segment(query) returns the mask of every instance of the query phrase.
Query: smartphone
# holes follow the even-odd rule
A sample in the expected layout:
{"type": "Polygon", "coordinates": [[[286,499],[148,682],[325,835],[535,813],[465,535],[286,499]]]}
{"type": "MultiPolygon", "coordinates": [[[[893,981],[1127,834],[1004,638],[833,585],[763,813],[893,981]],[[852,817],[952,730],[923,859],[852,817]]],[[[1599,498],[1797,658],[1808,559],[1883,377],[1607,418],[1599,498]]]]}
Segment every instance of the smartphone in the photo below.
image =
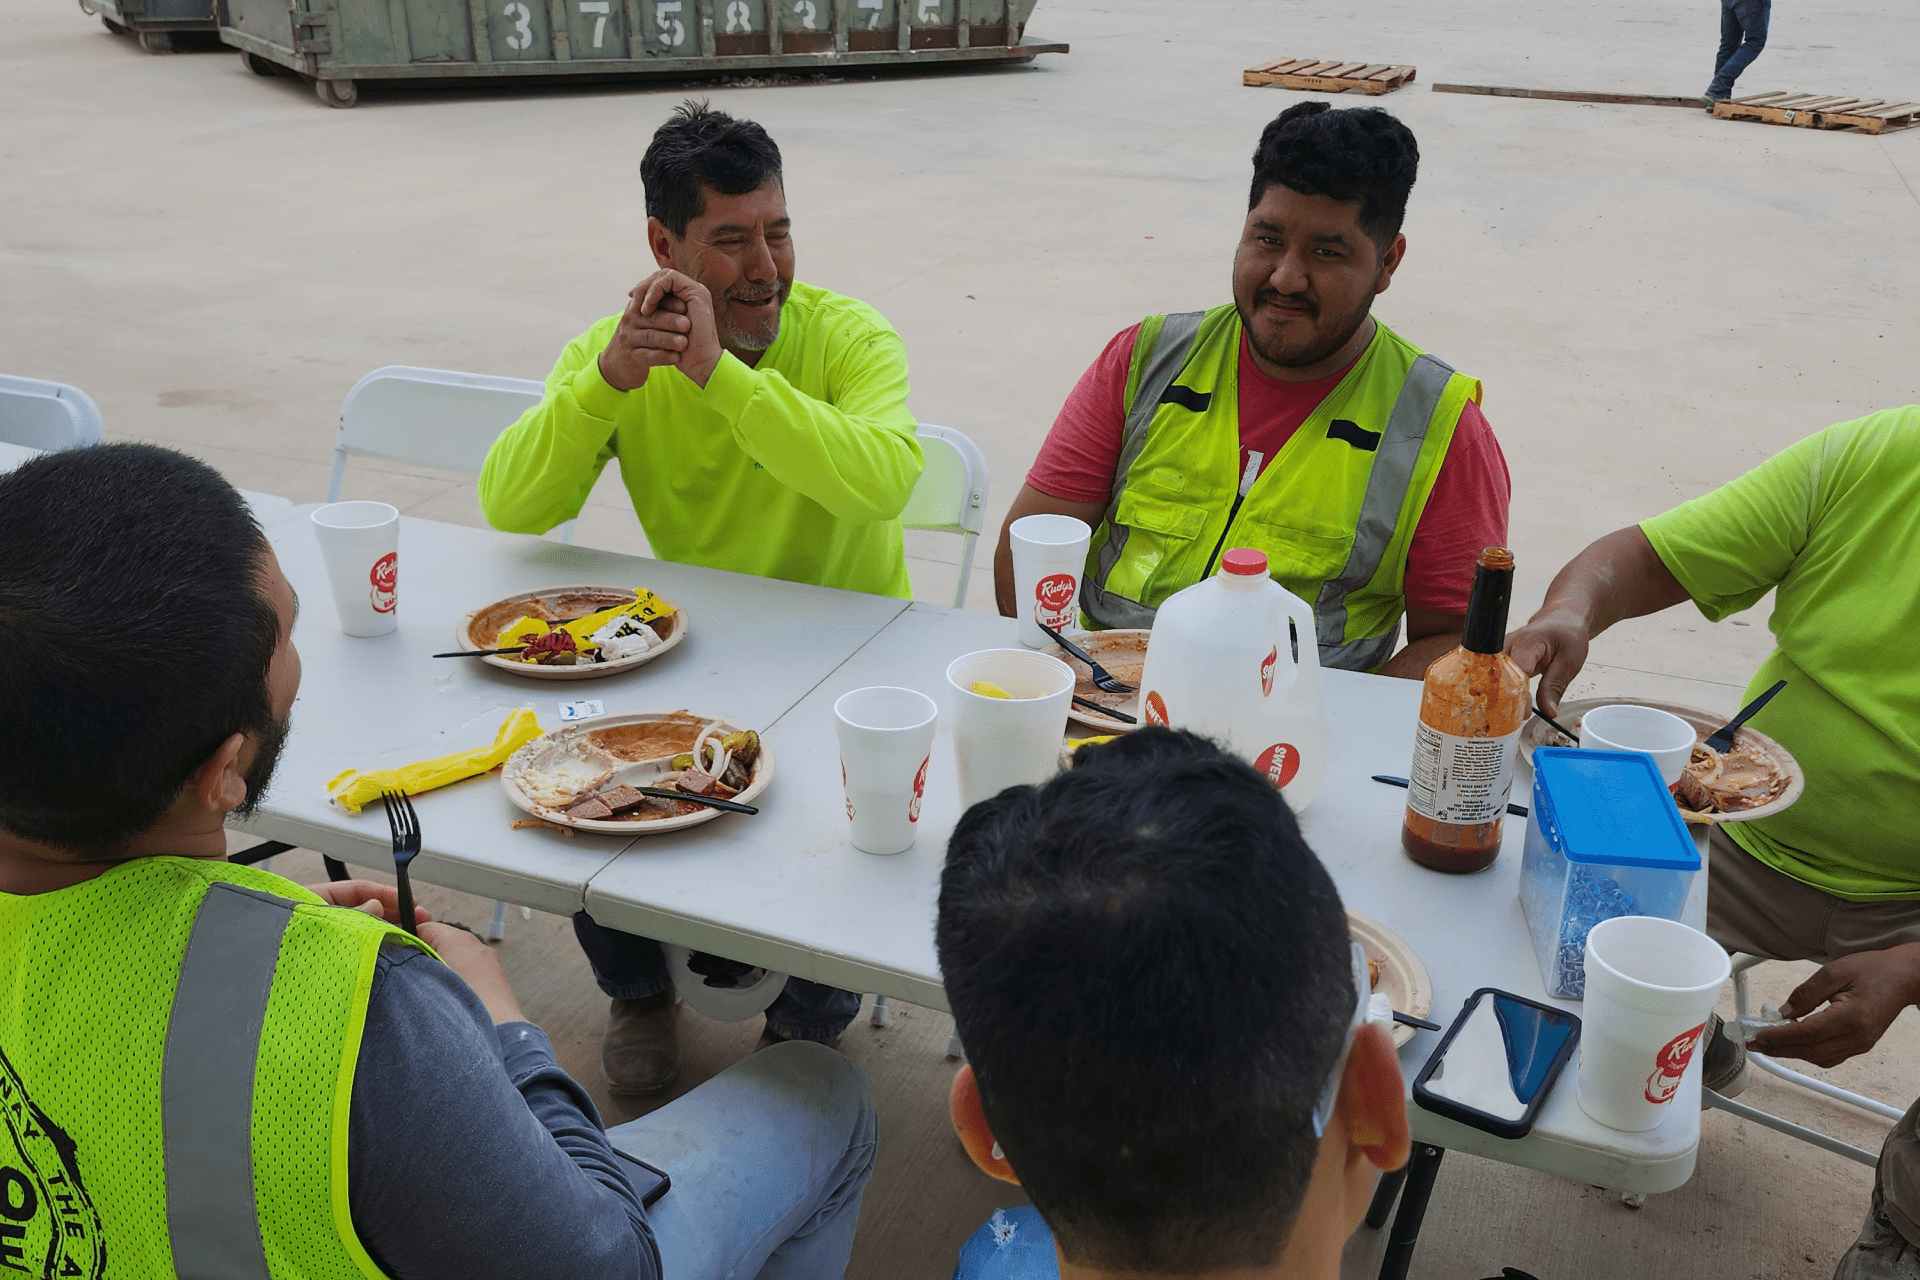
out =
{"type": "Polygon", "coordinates": [[[1413,1082],[1413,1099],[1424,1108],[1504,1138],[1520,1138],[1529,1133],[1543,1103],[1578,1042],[1581,1020],[1570,1013],[1492,987],[1475,990],[1413,1082]]]}
{"type": "Polygon", "coordinates": [[[627,1171],[630,1183],[637,1194],[643,1207],[650,1207],[671,1188],[670,1176],[664,1171],[637,1157],[615,1147],[614,1152],[630,1166],[627,1171]]]}

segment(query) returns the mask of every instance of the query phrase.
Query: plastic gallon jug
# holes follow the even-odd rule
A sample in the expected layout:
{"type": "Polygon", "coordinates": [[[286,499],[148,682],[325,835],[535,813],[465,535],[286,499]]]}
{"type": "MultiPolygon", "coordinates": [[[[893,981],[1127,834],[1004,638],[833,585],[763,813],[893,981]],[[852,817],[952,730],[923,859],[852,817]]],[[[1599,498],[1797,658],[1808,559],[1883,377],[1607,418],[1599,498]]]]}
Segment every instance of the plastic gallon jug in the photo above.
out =
{"type": "Polygon", "coordinates": [[[1143,669],[1141,704],[1147,722],[1188,730],[1217,739],[1268,776],[1282,791],[1296,812],[1305,809],[1323,782],[1327,761],[1328,716],[1320,679],[1315,625],[1311,607],[1269,578],[1266,555],[1258,550],[1234,549],[1223,556],[1219,573],[1167,598],[1156,614],[1143,669]]]}

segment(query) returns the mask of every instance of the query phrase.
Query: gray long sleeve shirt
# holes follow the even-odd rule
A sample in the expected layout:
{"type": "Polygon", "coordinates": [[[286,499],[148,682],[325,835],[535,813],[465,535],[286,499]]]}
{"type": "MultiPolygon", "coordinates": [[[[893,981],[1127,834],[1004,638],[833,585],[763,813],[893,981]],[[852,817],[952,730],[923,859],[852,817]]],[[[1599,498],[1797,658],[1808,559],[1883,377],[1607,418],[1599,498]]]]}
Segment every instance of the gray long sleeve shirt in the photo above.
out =
{"type": "Polygon", "coordinates": [[[372,1257],[393,1280],[507,1280],[564,1275],[571,1280],[659,1280],[662,1265],[646,1217],[588,1095],[557,1066],[546,1034],[528,1022],[494,1025],[476,994],[441,962],[412,948],[388,946],[378,956],[351,1099],[349,1138],[349,1200],[354,1227],[372,1257]]]}

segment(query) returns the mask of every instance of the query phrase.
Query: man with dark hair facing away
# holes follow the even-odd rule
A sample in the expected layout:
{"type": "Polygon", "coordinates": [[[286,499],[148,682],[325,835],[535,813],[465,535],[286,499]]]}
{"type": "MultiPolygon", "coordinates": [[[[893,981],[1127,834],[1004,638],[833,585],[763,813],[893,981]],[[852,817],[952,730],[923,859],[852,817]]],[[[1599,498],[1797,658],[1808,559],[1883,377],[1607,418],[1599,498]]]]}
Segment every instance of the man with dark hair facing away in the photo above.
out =
{"type": "MultiPolygon", "coordinates": [[[[480,504],[495,528],[538,534],[576,516],[608,460],[618,458],[621,475],[655,556],[719,569],[905,598],[911,595],[899,517],[924,466],[908,397],[905,348],[895,330],[868,304],[798,281],[779,150],[761,126],[689,101],[658,129],[641,163],[649,247],[658,269],[632,288],[625,312],[605,318],[568,345],[548,378],[546,397],[494,443],[479,479],[480,504]]],[[[679,1069],[673,987],[658,943],[600,926],[581,912],[576,929],[600,986],[613,1001],[602,1056],[608,1087],[619,1096],[643,1096],[669,1088],[679,1069]]],[[[794,978],[766,1013],[767,1039],[836,1040],[858,1011],[859,995],[794,978]]],[[[747,967],[703,957],[713,982],[747,967]]]]}
{"type": "Polygon", "coordinates": [[[1260,773],[1200,737],[1155,727],[1076,753],[1074,767],[1041,787],[1013,788],[968,810],[951,837],[941,883],[936,938],[943,980],[967,1058],[950,1091],[953,1123],[969,1156],[989,1175],[1022,1185],[1034,1208],[999,1212],[964,1248],[955,1280],[1084,1280],[1137,1275],[1334,1280],[1344,1240],[1365,1213],[1377,1169],[1399,1168],[1410,1151],[1403,1078],[1389,1034],[1364,1018],[1365,968],[1356,964],[1340,897],[1279,794],[1260,773]]]}
{"type": "Polygon", "coordinates": [[[0,1261],[49,1276],[228,1277],[243,1280],[476,1280],[564,1275],[572,1280],[656,1280],[660,1277],[841,1276],[875,1145],[872,1100],[856,1067],[821,1045],[787,1044],[739,1064],[665,1108],[607,1132],[586,1094],[556,1066],[546,1035],[525,1020],[496,954],[469,932],[416,916],[417,939],[398,928],[396,890],[360,880],[307,887],[225,860],[225,819],[251,811],[271,778],[300,681],[295,595],[241,496],[207,465],[153,445],[114,444],[50,454],[0,478],[0,628],[22,640],[0,655],[0,720],[18,744],[0,778],[0,1147],[0,1261]],[[672,1189],[645,1209],[635,1159],[666,1170],[672,1189]]]}
{"type": "Polygon", "coordinates": [[[1084,620],[1095,628],[1149,627],[1165,598],[1214,572],[1224,548],[1253,547],[1265,552],[1274,578],[1314,607],[1321,664],[1419,679],[1430,661],[1459,644],[1477,555],[1505,541],[1510,484],[1503,455],[1478,406],[1480,385],[1397,335],[1370,313],[1374,297],[1387,289],[1407,250],[1401,224],[1419,161],[1414,135],[1385,110],[1293,105],[1266,126],[1254,156],[1249,207],[1232,267],[1232,301],[1203,312],[1151,316],[1115,337],[1081,379],[1062,409],[1009,512],[994,559],[999,611],[1016,616],[1034,607],[1014,598],[1009,530],[1015,520],[1035,512],[1073,515],[1095,528],[1079,599],[1084,620]],[[1404,613],[1408,644],[1394,653],[1404,613]]]}

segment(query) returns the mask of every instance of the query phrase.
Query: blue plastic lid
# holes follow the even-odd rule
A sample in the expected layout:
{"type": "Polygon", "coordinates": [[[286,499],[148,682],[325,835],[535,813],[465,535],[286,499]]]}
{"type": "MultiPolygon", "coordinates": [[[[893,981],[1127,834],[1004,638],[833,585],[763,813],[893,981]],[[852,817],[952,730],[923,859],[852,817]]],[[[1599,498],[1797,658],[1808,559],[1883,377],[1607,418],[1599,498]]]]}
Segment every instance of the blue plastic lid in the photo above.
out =
{"type": "Polygon", "coordinates": [[[1534,750],[1534,814],[1552,846],[1571,862],[1693,871],[1700,870],[1700,856],[1651,757],[1637,752],[1611,752],[1541,747],[1534,750]]]}

